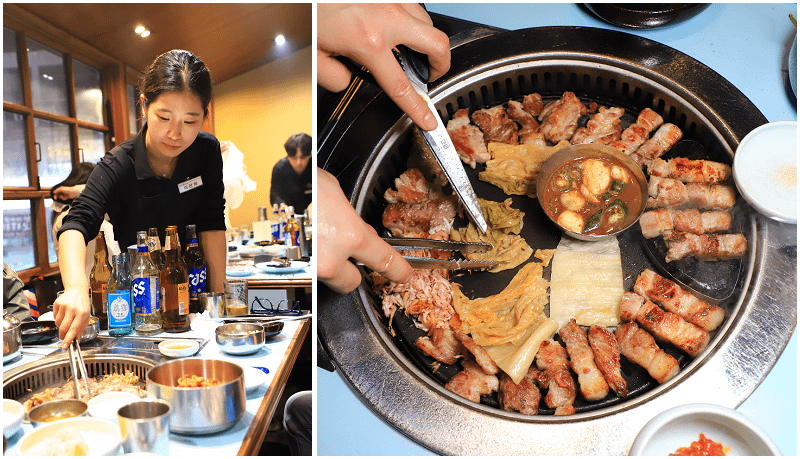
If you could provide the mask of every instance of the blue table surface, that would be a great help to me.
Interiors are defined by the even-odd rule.
[[[644,37],[669,46],[698,60],[724,77],[752,101],[770,122],[797,119],[796,99],[787,88],[789,51],[796,36],[796,28],[789,20],[790,13],[798,17],[797,4],[713,4],[695,16],[682,22],[654,29],[640,30],[617,27],[603,21],[578,4],[475,4],[451,3],[447,4],[426,4],[427,11],[478,23],[511,30],[545,26],[584,26],[617,30]],[[434,453],[405,436],[373,412],[340,374],[317,369],[316,450],[318,455],[430,455]],[[752,420],[770,436],[785,456],[797,456],[797,336],[795,332],[771,372],[750,396],[738,407],[738,411]]]

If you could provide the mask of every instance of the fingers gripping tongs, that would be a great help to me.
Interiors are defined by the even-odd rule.
[[[478,252],[485,252],[492,249],[492,245],[487,243],[477,243],[453,241],[445,241],[432,239],[384,237],[383,240],[390,244],[394,249],[405,251],[430,249],[439,251]],[[414,269],[446,269],[450,270],[463,269],[490,269],[496,266],[498,262],[487,260],[452,259],[444,259],[404,255],[403,257]]]
[[[483,216],[480,205],[461,161],[442,120],[428,95],[427,86],[429,75],[428,61],[426,56],[403,45],[398,45],[392,50],[410,81],[414,89],[425,101],[437,120],[437,128],[431,131],[419,130],[428,145],[470,218],[484,234],[487,230],[487,224]]]

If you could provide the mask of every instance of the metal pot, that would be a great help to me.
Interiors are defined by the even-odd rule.
[[[229,361],[192,358],[187,358],[162,363],[150,369],[146,376],[147,393],[150,398],[165,400],[174,408],[170,418],[170,430],[176,433],[194,435],[201,435],[223,431],[233,426],[241,417],[245,411],[246,395],[244,384],[244,372],[241,366]],[[221,385],[199,388],[177,388],[177,379],[186,375],[194,375],[209,379],[214,378],[221,382]]]
[[[22,347],[21,322],[19,319],[12,315],[4,313],[3,318],[3,364],[20,355]]]
[[[82,344],[96,339],[100,331],[99,326],[99,318],[92,316],[90,316],[88,325],[84,330],[80,337],[79,342]]]

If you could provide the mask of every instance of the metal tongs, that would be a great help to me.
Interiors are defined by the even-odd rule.
[[[81,352],[78,338],[74,338],[69,347],[70,366],[73,377],[73,381],[74,395],[76,399],[80,400],[78,380],[79,379],[78,370],[80,370],[83,377],[83,382],[88,396],[91,398],[90,386],[88,380],[88,374]]]
[[[384,240],[397,250],[419,250],[430,249],[463,252],[485,252],[492,249],[492,245],[487,243],[480,243],[453,241],[448,241],[420,238],[407,238],[383,237]],[[450,270],[463,269],[490,269],[497,265],[496,261],[488,260],[442,259],[427,257],[403,256],[414,269],[446,269]]]
[[[422,135],[459,199],[464,206],[470,218],[476,225],[482,233],[486,233],[488,226],[483,216],[479,202],[466,173],[462,162],[452,142],[444,124],[428,94],[427,86],[429,77],[429,64],[426,56],[403,45],[397,45],[393,50],[394,54],[415,90],[426,102],[428,107],[434,115],[437,121],[437,128],[431,131],[420,129]]]

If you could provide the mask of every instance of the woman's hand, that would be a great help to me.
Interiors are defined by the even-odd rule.
[[[368,68],[386,94],[422,129],[433,130],[438,124],[423,98],[417,94],[391,51],[396,45],[401,44],[427,55],[430,65],[430,82],[446,74],[450,67],[450,51],[449,40],[446,34],[432,26],[432,21],[423,7],[416,3],[398,4],[333,4],[319,3],[317,7],[318,83],[329,91],[338,92],[347,88],[351,78],[350,71],[334,56],[345,56]]]
[[[319,238],[317,249],[319,253],[317,270],[318,278],[338,293],[348,293],[357,287],[362,281],[361,273],[349,259],[355,259],[392,281],[405,282],[411,274],[412,268],[401,255],[381,238],[373,228],[361,219],[345,196],[336,178],[328,172],[317,168],[317,196],[321,203],[315,206],[318,214],[317,218],[316,233]]]
[[[63,340],[62,349],[67,349],[72,341],[80,337],[89,322],[91,306],[88,289],[66,289],[55,301],[53,305],[53,313],[55,322],[59,330],[59,338]]]

